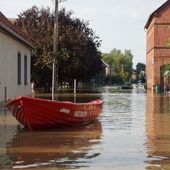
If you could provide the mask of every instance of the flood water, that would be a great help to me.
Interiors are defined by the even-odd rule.
[[[31,132],[26,129],[16,121],[9,111],[4,111],[1,107],[0,116],[0,169],[6,170],[11,169],[18,169],[63,170],[67,169],[98,170],[105,170],[109,169],[116,170],[170,170],[170,96],[166,94],[156,94],[151,92],[147,92],[143,89],[134,88],[133,90],[121,90],[114,87],[102,87],[96,89],[79,92],[75,95],[71,93],[63,93],[56,96],[60,100],[70,100],[78,102],[87,102],[94,99],[99,98],[104,101],[103,109],[98,119],[93,123],[86,125],[71,128],[36,131]],[[37,95],[33,97],[48,97],[50,96]]]

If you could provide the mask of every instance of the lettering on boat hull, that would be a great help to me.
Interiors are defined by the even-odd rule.
[[[74,115],[74,117],[86,117],[87,115],[87,111],[76,111]]]
[[[70,113],[70,109],[64,108],[60,108],[60,112],[66,113]]]

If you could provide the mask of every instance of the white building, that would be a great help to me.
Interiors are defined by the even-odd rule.
[[[30,68],[31,56],[31,52],[34,48],[32,44],[28,41],[26,36],[13,24],[0,12],[0,101],[4,101],[8,98],[12,98],[16,97],[20,95],[30,95]]]

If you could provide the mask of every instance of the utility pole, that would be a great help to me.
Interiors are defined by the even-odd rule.
[[[54,100],[55,92],[58,92],[58,58],[57,60],[58,56],[57,58],[58,53],[57,55],[58,49],[58,0],[55,0],[55,9],[54,24],[54,30],[53,45],[53,66],[52,81],[52,100]]]
[[[55,14],[54,19],[54,30],[53,45],[53,65],[52,80],[52,100],[56,99],[55,98],[55,93],[58,92],[58,48],[59,40],[58,25],[58,4],[59,2],[63,2],[67,0],[60,0],[58,3],[58,0],[55,0],[55,12],[54,16]]]

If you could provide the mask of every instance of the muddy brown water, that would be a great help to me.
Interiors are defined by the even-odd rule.
[[[94,99],[99,98],[104,101],[103,109],[98,119],[94,122],[90,124],[81,126],[61,129],[55,129],[30,132],[17,122],[8,110],[4,111],[2,105],[0,109],[0,169],[6,170],[11,169],[36,169],[45,170],[54,169],[65,170],[63,169],[102,170],[110,169],[118,170],[149,170],[147,169],[156,170],[170,170],[170,99],[168,94],[156,94],[151,92],[147,92],[143,89],[135,88],[131,90],[121,90],[115,87],[102,87],[89,90],[85,90],[74,94],[67,91],[67,93],[63,92],[55,96],[60,100],[69,100],[79,102],[87,102]],[[50,94],[33,94],[34,97],[50,98]]]

